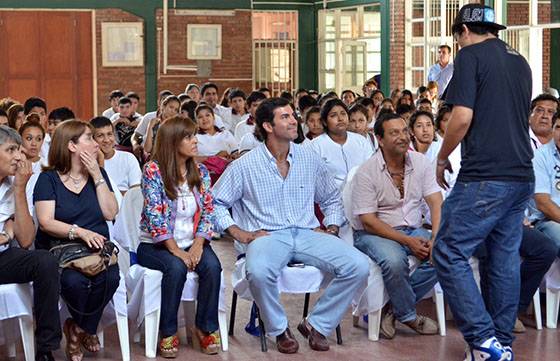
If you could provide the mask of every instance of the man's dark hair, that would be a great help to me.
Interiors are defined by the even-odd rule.
[[[388,113],[386,114],[380,115],[377,119],[374,126],[374,134],[382,138],[384,137],[384,130],[385,132],[383,125],[384,123],[394,119],[400,119],[404,121],[404,119],[399,115],[395,113]]]
[[[448,50],[449,53],[451,53],[451,48],[450,46],[446,44],[443,44],[439,46],[438,49],[444,49],[444,48]]]
[[[282,91],[280,95],[280,97],[285,99],[289,101],[289,102],[293,102],[293,97],[291,93],[292,92],[286,91]]]
[[[407,89],[405,89],[401,91],[401,98],[405,95],[409,95],[412,99],[413,97],[413,95],[411,91]]]
[[[418,87],[417,91],[417,95],[419,95],[427,91],[428,90],[427,87],[422,85],[423,86]]]
[[[234,89],[232,89],[229,94],[228,98],[231,102],[234,98],[240,97],[245,100],[247,98],[246,94],[240,89],[236,88]]]
[[[32,108],[36,107],[43,108],[47,113],[47,107],[46,103],[42,98],[36,97],[29,97],[25,102],[23,108],[24,106],[24,114],[27,115],[29,114]]]
[[[343,95],[346,93],[351,93],[355,96],[353,97],[356,97],[356,93],[353,91],[349,89],[345,89],[347,90],[343,90],[341,94],[341,98],[345,96]]]
[[[250,93],[246,100],[247,105],[249,108],[252,104],[253,103],[257,101],[267,99],[265,94],[264,94],[260,91],[254,91]]]
[[[356,105],[357,104],[359,104],[365,107],[374,106],[374,103],[372,98],[362,97],[360,97],[355,100]]]
[[[194,121],[196,119],[195,112],[196,107],[197,109],[198,103],[194,100],[191,99],[181,103],[180,112],[186,111],[188,115],[189,118]]]
[[[106,117],[102,116],[97,116],[99,117],[95,117],[90,120],[90,124],[92,125],[94,129],[98,129],[108,126],[114,127],[111,121]]]
[[[62,107],[54,109],[49,113],[48,117],[48,120],[57,120],[64,121],[70,119],[75,119],[75,115],[72,110],[66,107]]]
[[[121,97],[119,100],[119,105],[129,104],[133,104],[132,103],[131,99],[125,96],[126,97]]]
[[[471,32],[478,35],[482,35],[491,34],[498,37],[499,29],[494,27],[480,24],[456,24],[452,26],[452,34],[462,35],[464,31],[463,25],[465,25],[469,30]]]
[[[324,128],[325,133],[328,133],[328,128],[327,123],[328,115],[335,106],[341,106],[348,114],[348,109],[346,105],[341,99],[337,98],[333,98],[328,100],[321,106],[321,111],[320,116],[321,122]]]
[[[256,90],[259,92],[266,92],[264,91],[271,93],[271,90],[269,88],[265,87],[262,87]]]
[[[425,103],[430,104],[431,107],[432,103],[430,100],[431,99],[425,98],[421,98],[423,99],[418,100],[418,106]]]
[[[124,96],[124,93],[120,90],[114,90],[110,92],[109,96],[109,100],[111,100],[115,98],[119,99]]]
[[[411,105],[407,104],[399,104],[396,109],[396,114],[399,115],[406,114],[404,113],[414,112],[415,108]]]
[[[278,108],[287,106],[290,104],[288,100],[284,98],[280,98],[273,97],[264,100],[258,107],[256,111],[255,118],[255,135],[259,140],[266,141],[268,136],[266,131],[262,125],[267,122],[274,126],[274,111]]]
[[[166,89],[159,92],[159,98],[160,102],[167,97],[171,95],[175,95],[171,91]]]
[[[316,99],[314,98],[310,95],[304,95],[299,99],[298,104],[299,111],[303,114],[305,110],[311,107],[316,105],[317,103]]]
[[[126,94],[127,99],[128,98],[133,98],[137,100],[138,101],[140,101],[140,98],[138,94],[132,91],[131,91]]]
[[[560,105],[559,99],[554,96],[550,94],[546,93],[544,93],[539,95],[531,101],[531,111],[533,111],[536,106],[538,102],[543,101],[551,101],[556,103],[558,108],[559,104]]]
[[[207,82],[208,83],[204,83],[201,88],[200,91],[201,96],[205,96],[204,95],[207,89],[213,88],[217,91],[215,92],[218,93],[218,87],[215,83]]]
[[[409,120],[409,127],[411,130],[414,126],[416,121],[420,116],[424,116],[428,117],[431,121],[432,125],[435,125],[434,121],[434,117],[432,113],[431,112],[423,111],[415,111],[411,116]]]

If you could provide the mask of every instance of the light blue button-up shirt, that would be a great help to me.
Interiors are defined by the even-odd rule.
[[[442,68],[439,63],[439,62],[430,67],[428,75],[428,81],[436,81],[438,84],[438,97],[441,97],[447,86],[452,77],[453,73],[454,67],[452,63],[448,63],[446,67]]]
[[[538,148],[535,152],[533,160],[533,164],[535,177],[535,194],[541,193],[550,195],[552,201],[556,204],[560,206],[560,153],[553,138],[553,140]],[[537,210],[534,200],[531,200],[529,207],[529,217],[530,221],[542,220],[546,218],[543,213]]]
[[[310,148],[291,143],[287,159],[290,165],[287,177],[283,178],[278,170],[275,159],[266,146],[262,144],[232,163],[220,177],[213,190],[215,202],[215,216],[217,230],[222,232],[234,224],[247,231],[266,230],[270,231],[291,228],[302,228],[311,229],[320,225],[314,213],[314,202],[319,204],[325,217],[323,224],[341,226],[345,221],[341,197],[333,178],[320,158]],[[233,218],[227,210],[232,207]]]

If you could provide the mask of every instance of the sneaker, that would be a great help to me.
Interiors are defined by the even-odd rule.
[[[433,320],[425,316],[417,315],[415,320],[409,322],[403,323],[407,326],[415,331],[419,334],[424,335],[432,335],[437,334],[439,329],[437,323]]]
[[[525,333],[526,331],[526,329],[522,321],[518,318],[516,318],[515,324],[513,330],[514,333]]]
[[[512,353],[505,351],[499,341],[494,337],[486,340],[483,344],[478,347],[473,347],[467,346],[465,354],[465,361],[506,361],[511,359],[507,357],[512,356]]]
[[[394,339],[396,331],[395,322],[395,317],[390,306],[385,306],[382,311],[380,327],[380,334],[384,337],[388,339]]]
[[[504,360],[510,361],[514,361],[514,354],[511,346],[504,346],[503,348],[506,353],[509,354],[507,358]]]

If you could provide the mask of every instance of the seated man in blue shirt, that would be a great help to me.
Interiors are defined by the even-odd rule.
[[[535,187],[534,202],[530,202],[530,220],[537,230],[541,231],[554,241],[557,247],[560,247],[560,144],[560,122],[557,114],[553,118],[553,136],[551,141],[543,145],[536,150],[534,155],[533,162],[535,177]]]
[[[368,273],[368,262],[363,254],[337,237],[339,228],[345,220],[340,195],[332,177],[319,157],[311,150],[293,143],[297,136],[297,121],[287,100],[277,98],[264,100],[256,111],[256,129],[264,140],[262,144],[231,164],[226,170],[214,187],[216,210],[217,231],[226,231],[234,238],[247,246],[246,257],[246,269],[250,290],[258,306],[268,334],[276,337],[278,351],[284,353],[297,353],[299,346],[288,326],[288,320],[279,299],[277,280],[281,271],[288,263],[295,262],[313,266],[332,275],[333,280],[318,301],[310,315],[299,324],[298,329],[309,342],[311,349],[319,351],[327,351],[329,346],[326,336],[330,335],[340,322],[356,291],[366,280]],[[320,231],[318,221],[314,214],[314,201],[320,205],[327,231]],[[228,208],[233,208],[233,218],[229,215]]]

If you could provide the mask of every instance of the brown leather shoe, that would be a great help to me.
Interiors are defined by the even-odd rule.
[[[310,348],[316,351],[328,351],[330,347],[329,346],[328,341],[326,337],[316,330],[307,322],[305,317],[300,323],[297,328],[300,333],[306,338],[308,339]]]
[[[288,327],[284,332],[276,337],[277,350],[281,353],[290,354],[297,353],[298,350],[300,346]]]

